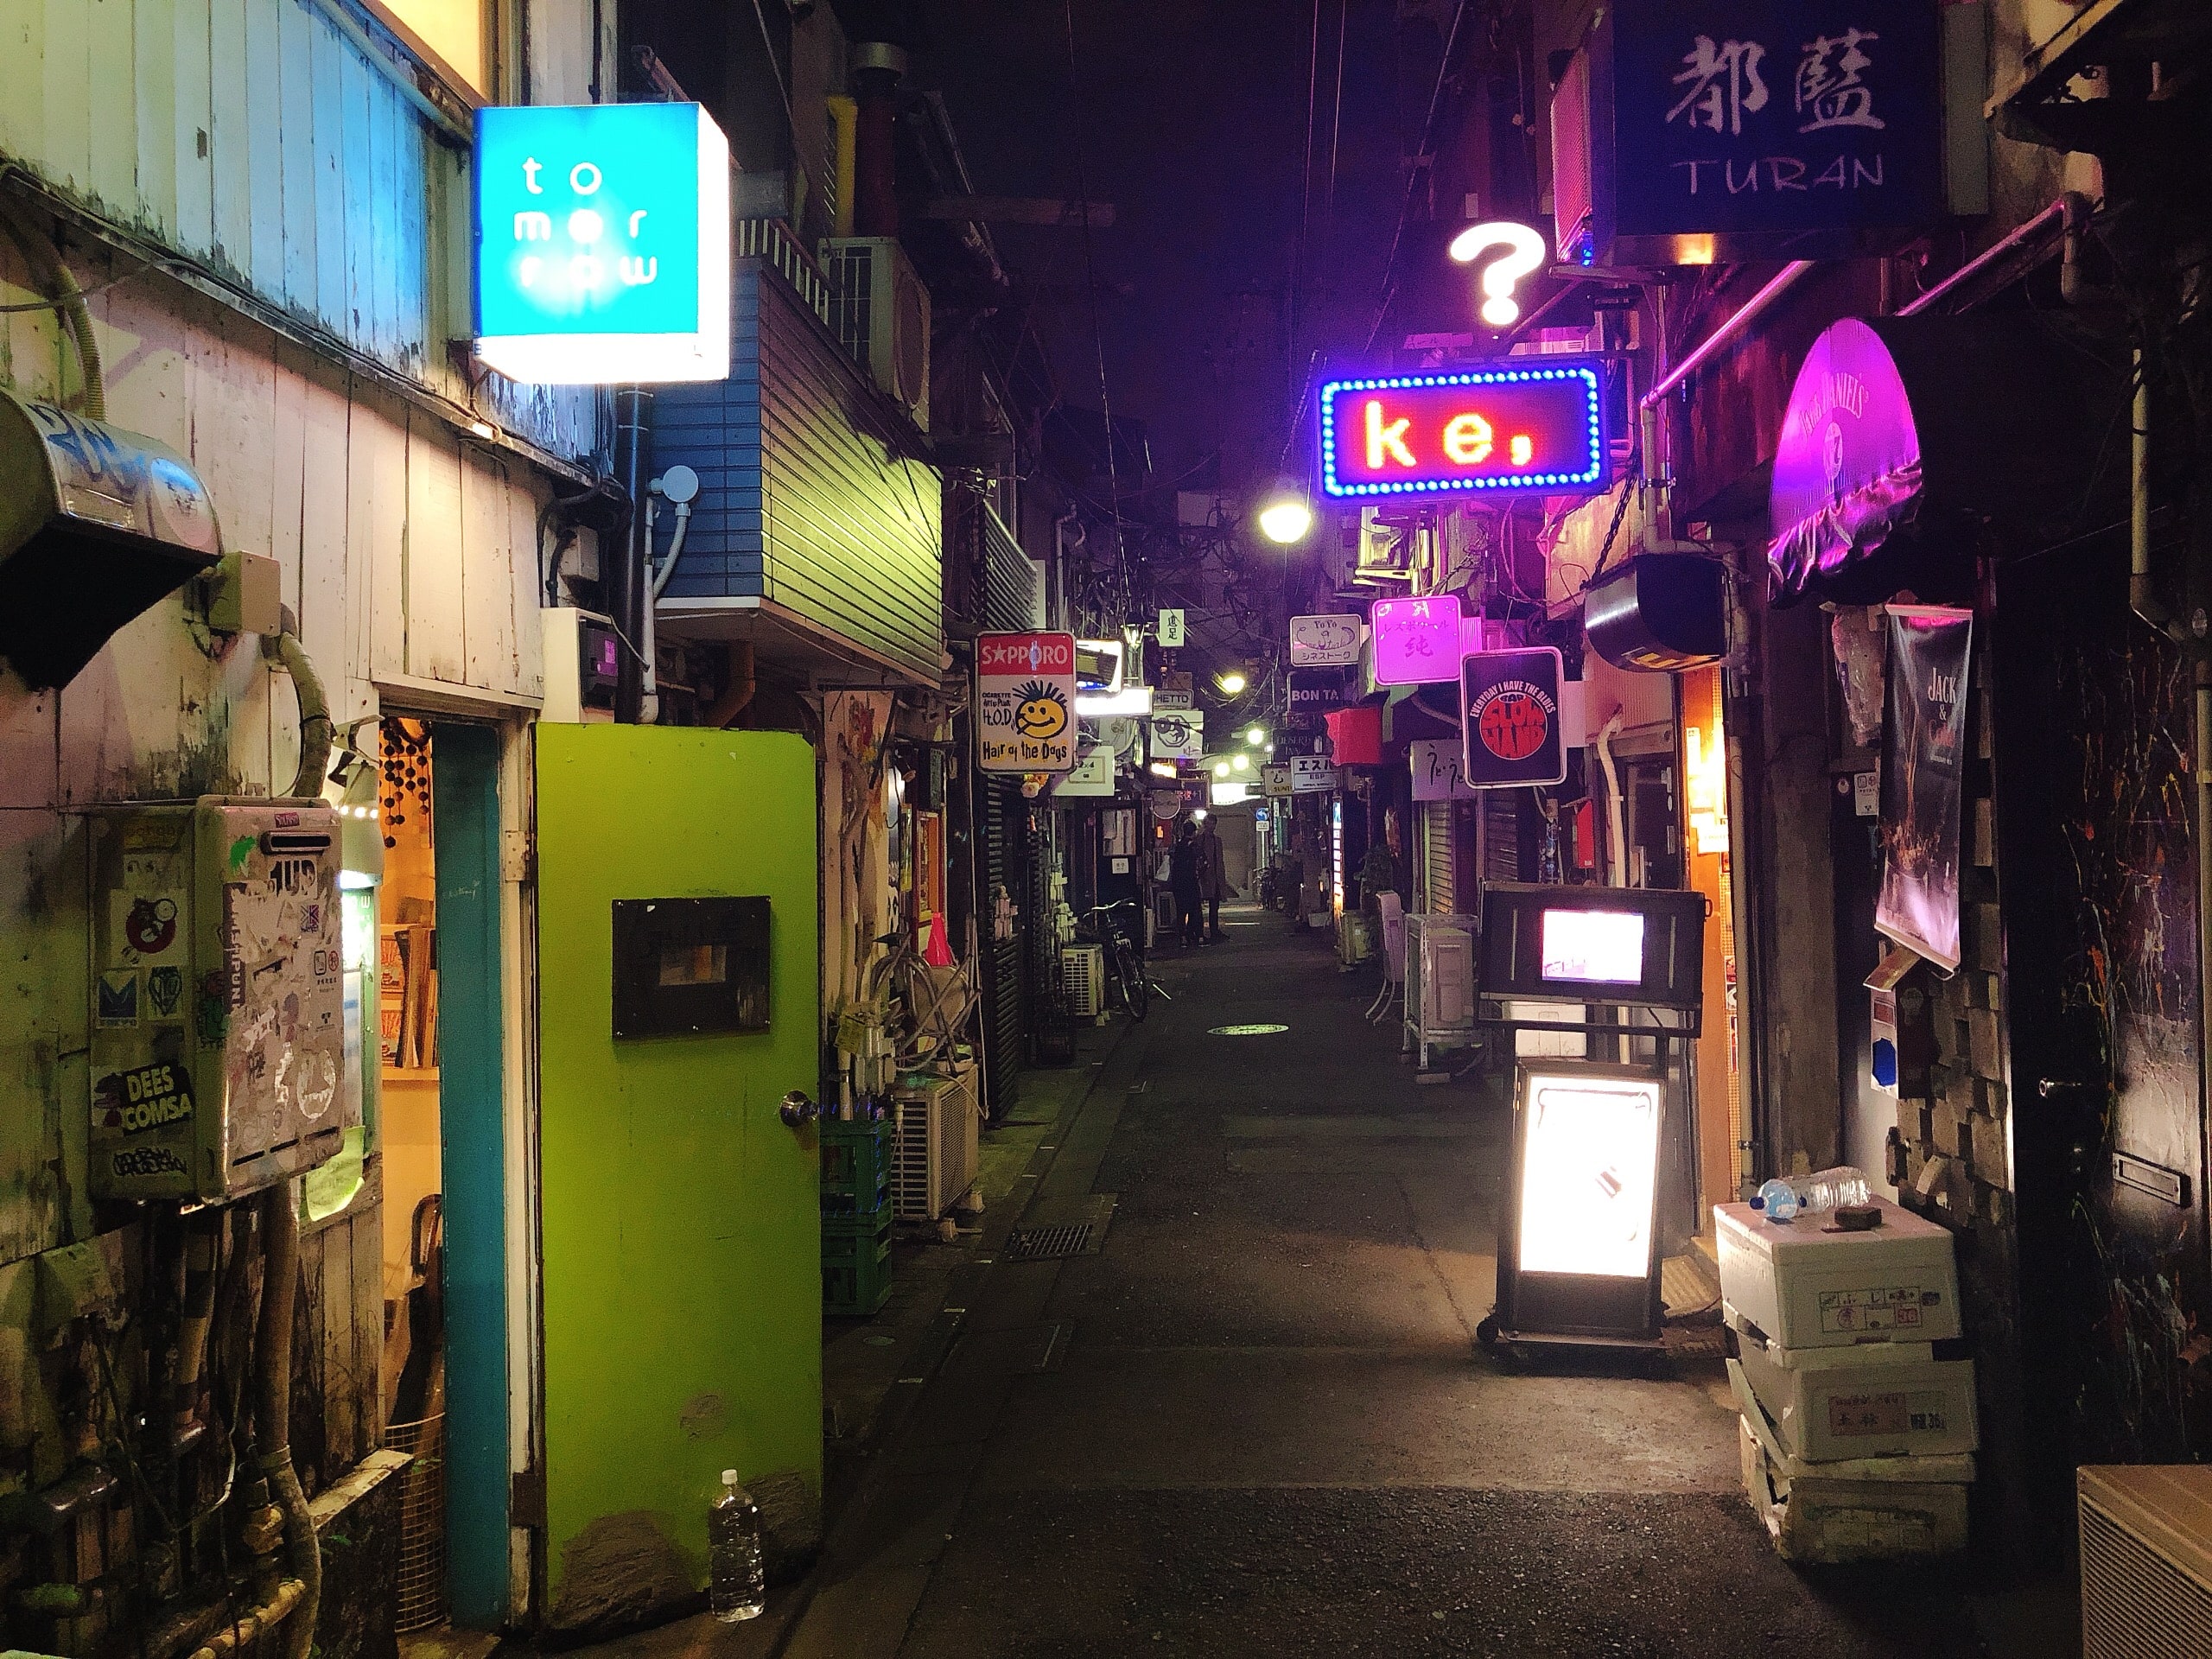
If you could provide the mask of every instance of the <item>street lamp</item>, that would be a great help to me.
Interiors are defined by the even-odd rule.
[[[1255,725],[1247,728],[1244,734],[1247,744],[1253,748],[1259,748],[1268,743],[1268,732],[1265,727]]]
[[[1240,752],[1231,758],[1230,766],[1236,772],[1245,772],[1250,769],[1250,760],[1249,754]]]
[[[1230,776],[1231,770],[1230,763],[1224,760],[1214,764],[1213,772],[1216,778],[1225,779]]]
[[[1240,669],[1229,669],[1215,676],[1215,683],[1218,690],[1227,696],[1235,696],[1243,692],[1249,683],[1248,676]]]
[[[1289,546],[1303,541],[1311,532],[1315,519],[1312,505],[1302,494],[1293,490],[1282,490],[1271,496],[1256,513],[1256,522],[1262,536],[1278,545]]]

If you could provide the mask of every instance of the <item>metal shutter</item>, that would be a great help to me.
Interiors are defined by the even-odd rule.
[[[1452,913],[1457,909],[1456,870],[1453,841],[1453,803],[1446,800],[1424,804],[1421,823],[1424,907],[1428,913]]]
[[[983,1019],[988,1036],[987,1108],[994,1122],[1006,1118],[1015,1105],[1019,1071],[1024,1060],[1023,961],[1025,940],[1039,917],[1030,900],[1026,841],[1027,815],[1018,784],[979,778],[976,785],[977,816],[982,828],[986,890],[978,901],[983,916]],[[1014,912],[1011,937],[1001,938],[996,923],[1001,892],[1011,900]]]
[[[1513,882],[1522,880],[1520,791],[1493,790],[1485,793],[1481,804],[1480,840],[1482,879],[1486,882]]]

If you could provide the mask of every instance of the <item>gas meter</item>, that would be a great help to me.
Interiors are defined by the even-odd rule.
[[[195,802],[97,811],[90,819],[92,905],[90,1187],[94,1198],[219,1201],[236,1198],[322,1163],[360,1116],[344,1084],[349,1035],[345,1027],[338,816],[321,802],[206,797]]]

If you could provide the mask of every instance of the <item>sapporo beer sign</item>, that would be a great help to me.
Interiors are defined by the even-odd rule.
[[[1466,785],[1477,788],[1557,785],[1566,777],[1566,753],[1560,718],[1562,662],[1560,652],[1544,646],[1471,653],[1462,660],[1460,678],[1464,728],[1464,770]]]
[[[1077,762],[1076,644],[1071,632],[982,633],[977,642],[976,693],[980,770],[1000,773],[1068,772]]]

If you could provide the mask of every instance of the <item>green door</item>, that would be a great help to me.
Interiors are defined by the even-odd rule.
[[[785,1091],[817,1088],[819,1039],[816,760],[804,740],[786,734],[547,723],[537,727],[543,1382],[550,1613],[557,1625],[591,1617],[592,1585],[676,1570],[704,1585],[707,1510],[727,1466],[747,1478],[795,1469],[819,1492],[821,1445],[819,1199],[815,1133],[786,1128],[777,1110]],[[616,901],[756,896],[769,900],[767,1028],[703,1034],[613,1036]],[[696,951],[677,949],[672,982],[696,990]]]

